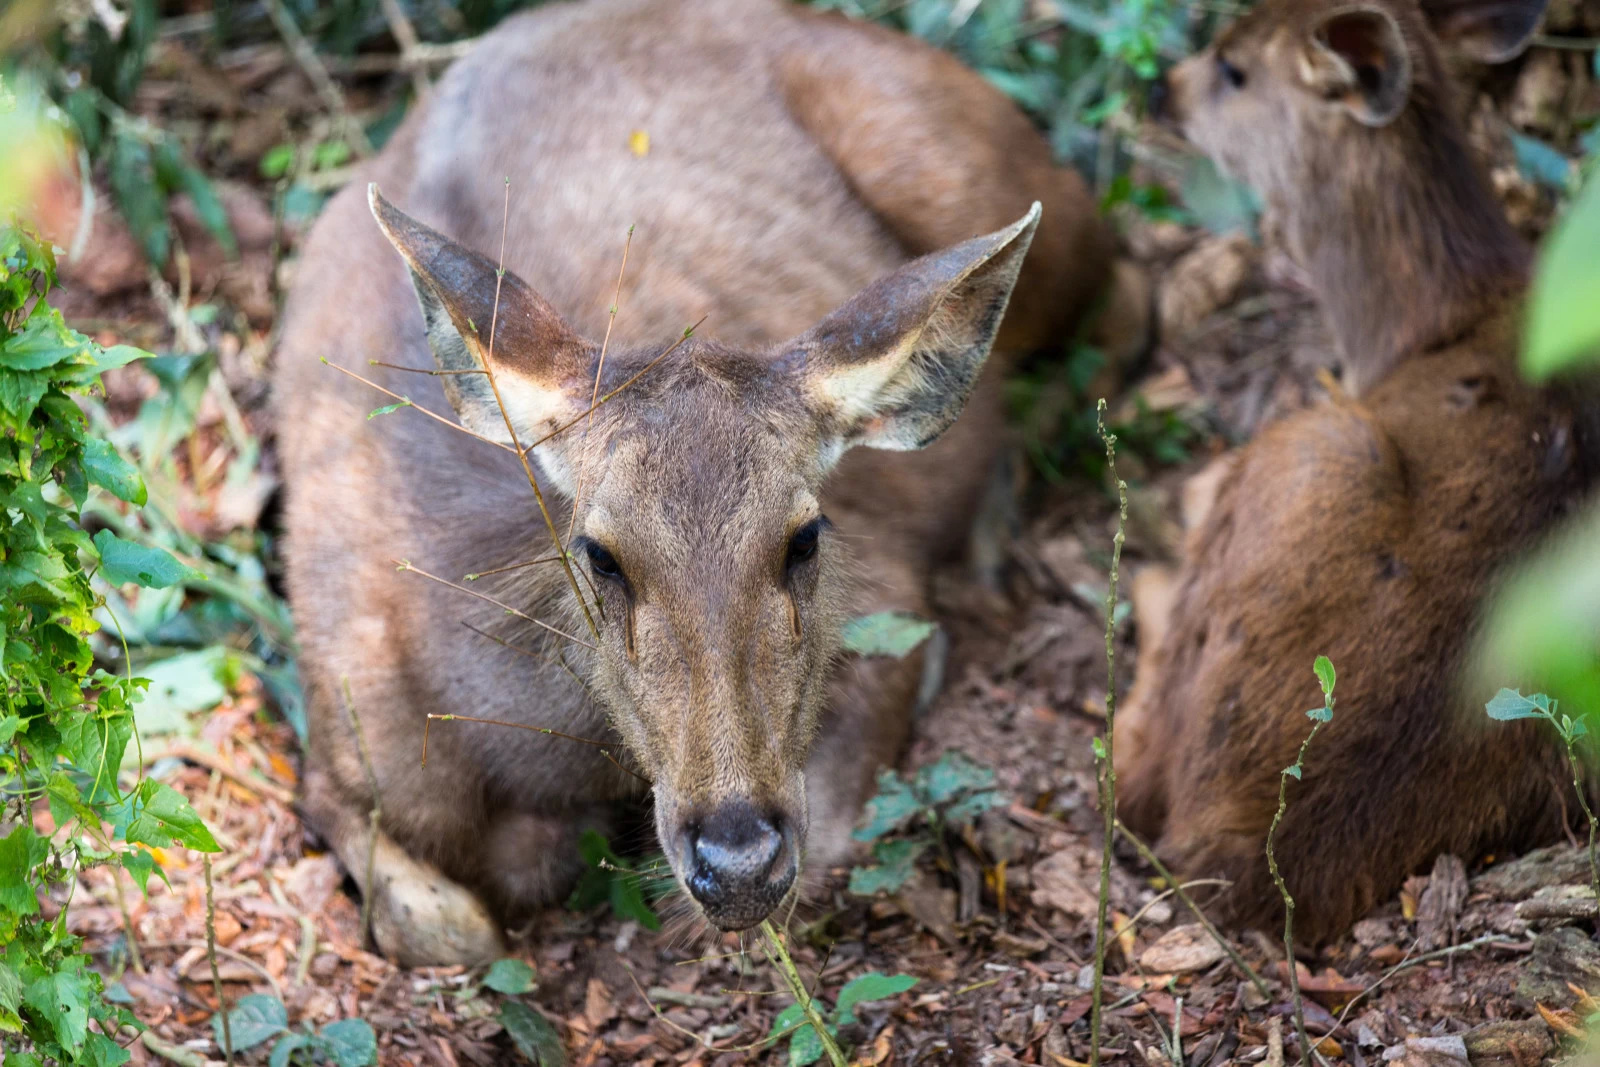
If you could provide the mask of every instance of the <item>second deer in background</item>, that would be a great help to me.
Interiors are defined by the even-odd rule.
[[[1158,851],[1182,874],[1230,879],[1225,911],[1235,922],[1263,922],[1282,909],[1263,854],[1283,768],[1294,762],[1314,699],[1312,659],[1326,653],[1339,667],[1339,714],[1319,738],[1275,839],[1276,856],[1297,902],[1297,931],[1313,942],[1336,935],[1443,852],[1471,859],[1557,839],[1570,799],[1561,795],[1561,751],[1529,723],[1487,729],[1481,694],[1462,684],[1482,609],[1503,569],[1577,503],[1592,482],[1597,444],[1582,403],[1523,383],[1517,368],[1518,327],[1529,258],[1472,156],[1440,54],[1441,45],[1490,62],[1518,54],[1542,15],[1543,1],[1474,0],[1420,7],[1412,0],[1266,1],[1169,74],[1171,109],[1189,139],[1263,195],[1318,295],[1341,349],[1345,378],[1328,403],[1283,419],[1226,462],[1210,506],[1192,524],[1178,573],[1145,575],[1135,588],[1143,661],[1115,743],[1128,824],[1159,839]]]

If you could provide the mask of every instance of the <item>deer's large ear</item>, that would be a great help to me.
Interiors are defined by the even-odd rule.
[[[1483,63],[1504,63],[1522,53],[1541,22],[1548,0],[1423,0],[1421,7],[1441,42],[1453,52]]]
[[[991,348],[1041,213],[1037,202],[1024,217],[1008,227],[915,260],[867,288],[791,343],[783,361],[795,368],[811,406],[825,424],[825,435],[840,452],[857,445],[893,450],[920,449],[933,441],[958,417]]]
[[[1372,127],[1385,126],[1400,114],[1408,100],[1412,75],[1411,58],[1400,25],[1392,14],[1379,5],[1365,5],[1338,9],[1323,16],[1313,27],[1306,49],[1303,73],[1308,86],[1325,98],[1342,104],[1359,122]]]
[[[524,447],[569,421],[584,409],[594,366],[595,348],[568,327],[551,305],[511,272],[502,274],[494,263],[401,212],[383,197],[375,184],[369,187],[369,205],[380,227],[407,264],[424,319],[428,342],[442,375],[441,382],[463,425],[477,434],[508,445],[515,438]],[[559,464],[546,463],[547,471],[558,483],[562,480]],[[494,371],[494,383],[484,371],[485,367]]]

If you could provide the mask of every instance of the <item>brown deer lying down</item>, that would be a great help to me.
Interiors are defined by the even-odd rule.
[[[1281,779],[1311,725],[1304,711],[1321,703],[1311,663],[1324,653],[1338,666],[1337,711],[1312,748],[1276,838],[1276,855],[1298,905],[1296,931],[1312,943],[1337,935],[1444,851],[1468,859],[1557,838],[1564,810],[1576,811],[1555,747],[1531,724],[1489,724],[1482,709],[1493,691],[1462,682],[1483,605],[1503,567],[1574,504],[1591,478],[1595,444],[1571,401],[1522,383],[1516,365],[1518,322],[1528,260],[1471,154],[1438,54],[1442,42],[1488,60],[1516,54],[1541,15],[1542,0],[1461,0],[1424,13],[1413,0],[1266,0],[1169,75],[1171,110],[1188,138],[1261,193],[1284,225],[1288,248],[1312,279],[1342,350],[1345,386],[1327,403],[1274,424],[1231,459],[1205,515],[1191,530],[1177,576],[1142,580],[1139,617],[1145,651],[1130,703],[1118,722],[1115,752],[1125,819],[1184,874],[1232,880],[1223,902],[1232,921],[1259,924],[1279,909],[1262,851]]]
[[[1112,247],[1084,187],[1005,98],[949,57],[892,33],[772,2],[612,0],[547,8],[509,20],[452,69],[363,178],[338,196],[305,245],[278,356],[291,595],[300,629],[311,721],[303,811],[373,900],[373,930],[382,949],[411,964],[479,960],[500,950],[502,923],[559,897],[580,864],[575,837],[645,788],[596,750],[553,737],[459,721],[433,727],[426,769],[419,762],[429,712],[509,720],[614,742],[652,783],[656,829],[674,873],[716,927],[749,928],[793,896],[800,869],[838,858],[879,765],[893,759],[907,734],[920,657],[834,664],[844,620],[880,609],[926,613],[930,567],[959,550],[1000,442],[999,366],[978,376],[992,345],[1006,355],[1067,336],[1104,286]],[[436,411],[448,401],[467,428],[498,443],[534,444],[643,370],[703,315],[705,326],[593,416],[531,451],[556,530],[571,538],[572,579],[556,561],[488,574],[554,552],[517,455],[408,411],[368,421],[383,395],[319,363],[324,356]],[[347,685],[369,748],[383,815],[368,884],[368,815],[374,800],[342,689]],[[575,639],[405,572],[395,559],[495,598]],[[599,358],[625,233],[638,225],[603,370]],[[450,372],[435,378],[368,365],[373,360]],[[650,138],[643,155],[629,149],[634,130]]]

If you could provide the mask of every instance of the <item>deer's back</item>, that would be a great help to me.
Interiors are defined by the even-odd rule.
[[[1278,837],[1278,853],[1295,896],[1315,902],[1298,925],[1313,940],[1343,929],[1441,851],[1468,858],[1554,831],[1556,802],[1542,768],[1555,757],[1535,731],[1487,723],[1480,694],[1464,692],[1462,673],[1487,598],[1509,563],[1573,504],[1586,478],[1564,404],[1520,381],[1505,321],[1452,348],[1412,357],[1362,401],[1339,400],[1271,426],[1239,456],[1185,554],[1204,561],[1177,590],[1160,687],[1149,706],[1172,711],[1143,738],[1155,750],[1171,746],[1164,788],[1137,790],[1129,816],[1149,832],[1164,827],[1164,847],[1184,869],[1227,876],[1236,919],[1263,921],[1276,898],[1260,847],[1277,806],[1280,771],[1292,763],[1311,725],[1303,711],[1319,702],[1311,662],[1327,654],[1339,669],[1335,718],[1314,743]],[[1374,853],[1372,826],[1405,826]],[[1363,860],[1353,869],[1342,860],[1358,852]]]

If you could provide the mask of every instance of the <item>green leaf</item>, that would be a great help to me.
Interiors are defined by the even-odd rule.
[[[269,1067],[287,1067],[294,1053],[303,1049],[315,1047],[315,1043],[308,1035],[290,1032],[284,1035],[275,1045],[269,1059]]]
[[[907,991],[917,983],[917,979],[906,974],[886,975],[876,972],[870,972],[851,980],[839,993],[836,1004],[836,1017],[840,1025],[847,1025],[857,1021],[854,1012],[855,1005],[886,999]]]
[[[805,1018],[804,1008],[798,1003],[794,1003],[785,1008],[775,1019],[769,1031],[767,1040],[774,1040],[802,1022]]]
[[[287,1010],[277,997],[267,994],[251,994],[240,998],[227,1015],[232,1050],[237,1053],[257,1046],[288,1030]],[[221,1012],[213,1014],[211,1021],[214,1038],[219,1049],[225,1048]]]
[[[70,360],[88,348],[87,340],[63,328],[54,317],[41,315],[33,318],[16,333],[0,343],[0,367],[23,371],[35,371],[53,367]]]
[[[985,812],[994,808],[1006,806],[1007,800],[1005,795],[994,789],[971,794],[946,808],[943,813],[946,823],[963,824],[974,821]]]
[[[220,847],[184,797],[164,783],[146,777],[123,806],[114,813],[113,822],[128,844],[142,843],[157,847],[168,847],[179,844],[204,852],[219,853]]]
[[[508,1000],[501,1003],[498,1018],[519,1050],[528,1061],[541,1067],[564,1067],[566,1060],[564,1045],[557,1031],[543,1015],[520,1001]]]
[[[88,1035],[82,1063],[88,1067],[120,1067],[131,1060],[131,1054],[103,1034],[91,1031]]]
[[[101,575],[112,585],[134,583],[147,588],[164,588],[185,580],[204,577],[200,573],[179,562],[163,549],[123,540],[108,530],[103,530],[94,536],[94,544],[100,555],[102,564]]]
[[[852,834],[855,840],[872,841],[891,833],[903,826],[922,810],[922,805],[909,784],[890,768],[879,772],[877,794],[867,803],[865,822]]]
[[[1333,693],[1335,687],[1336,677],[1335,669],[1328,657],[1324,655],[1319,655],[1314,662],[1314,670],[1325,696]]]
[[[813,1025],[807,1025],[796,1031],[790,1039],[789,1052],[789,1067],[803,1067],[818,1062],[824,1054],[824,1047],[820,1036]]]
[[[402,399],[400,401],[377,408],[370,412],[367,417],[369,421],[380,416],[390,414],[402,408],[414,406],[409,399]]]
[[[1330,722],[1333,716],[1332,709],[1325,705],[1308,709],[1304,714],[1310,719],[1318,722],[1325,723]]]
[[[0,746],[8,745],[23,724],[23,720],[15,715],[7,715],[0,718]]]
[[[520,959],[504,958],[495,961],[491,966],[483,982],[486,987],[506,995],[518,995],[530,992],[534,987],[534,971],[529,965]]]
[[[125,460],[111,443],[99,438],[90,438],[85,442],[81,460],[81,465],[89,481],[107,490],[119,499],[141,507],[147,502],[147,491],[139,471]]]
[[[1554,147],[1536,138],[1512,131],[1510,135],[1518,168],[1527,180],[1547,187],[1558,192],[1565,190],[1572,173],[1572,161]]]
[[[0,963],[0,1032],[21,1032],[22,1026],[20,1015],[23,988],[21,980],[15,971],[4,963]]]
[[[377,1038],[372,1026],[364,1020],[353,1018],[340,1020],[323,1027],[319,1033],[320,1038],[325,1042],[338,1067],[373,1067],[377,1062]]]
[[[873,850],[876,865],[852,868],[848,889],[853,894],[861,896],[873,896],[879,893],[893,893],[903,887],[915,871],[916,860],[930,845],[929,841],[921,839],[908,839],[877,843]]]
[[[1286,767],[1281,774],[1291,776],[1297,780],[1302,780],[1302,769],[1299,763]]]
[[[229,668],[230,652],[225,646],[214,645],[207,648],[180,654],[140,668],[140,673],[150,681],[142,699],[135,704],[134,713],[142,737],[165,736],[193,736],[194,728],[190,723],[190,716],[213,708],[227,699],[227,689],[222,680]]]
[[[87,1036],[88,1003],[93,990],[88,978],[76,971],[56,971],[45,976],[27,987],[24,997],[25,1003],[52,1027],[59,1042],[64,1048],[75,1052],[81,1049]]]
[[[141,848],[129,848],[120,853],[120,864],[128,870],[142,894],[148,895],[148,879],[152,873],[159,873],[163,881],[167,881],[164,870],[159,867],[151,853]]]
[[[48,841],[37,834],[30,825],[20,824],[0,842],[0,911],[20,916],[36,914],[39,909],[35,888],[31,877],[33,868],[44,862],[49,853]]]
[[[277,180],[285,175],[293,164],[295,156],[295,145],[285,143],[276,145],[268,149],[261,157],[258,167],[261,177],[270,180]]]
[[[1535,381],[1544,381],[1552,376],[1600,361],[1600,301],[1594,298],[1600,290],[1600,256],[1594,251],[1600,247],[1600,177],[1591,176],[1550,236],[1545,240],[1528,301],[1527,326],[1522,361],[1523,370]]]
[[[845,650],[859,655],[903,658],[929,638],[937,628],[935,624],[907,613],[897,612],[881,612],[853,618],[843,628],[842,643]]]
[[[1549,718],[1548,709],[1531,698],[1525,697],[1517,690],[1502,688],[1496,696],[1487,703],[1486,710],[1491,719],[1499,721],[1509,721],[1534,718]]]
[[[661,928],[661,920],[644,898],[641,880],[636,874],[624,872],[602,872],[611,875],[609,895],[613,913],[622,919],[632,919],[648,930],[657,931]]]
[[[1091,749],[1096,759],[1103,761],[1106,757],[1106,750],[1103,738],[1099,736],[1094,736],[1091,741]]]
[[[957,751],[947,751],[939,760],[917,772],[916,782],[929,804],[937,806],[945,804],[964,793],[992,788],[995,782],[994,771]]]

